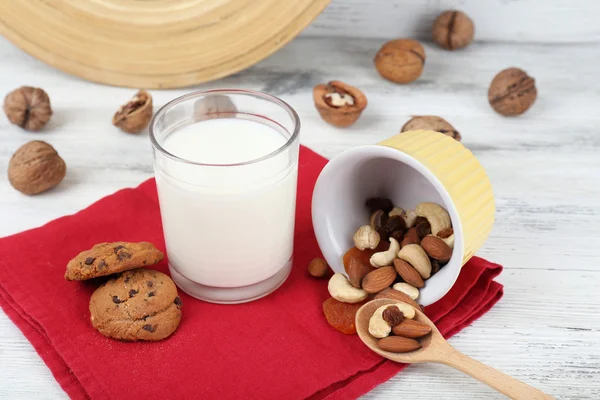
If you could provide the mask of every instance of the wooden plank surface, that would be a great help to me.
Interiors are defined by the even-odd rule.
[[[476,41],[555,43],[591,43],[600,41],[600,26],[596,23],[600,12],[600,2],[589,0],[552,1],[544,0],[369,0],[332,0],[331,4],[302,34],[310,36],[329,36],[367,38],[389,38],[404,37],[431,38],[431,26],[436,17],[443,11],[450,9],[459,9],[468,14],[476,24]]]
[[[563,399],[600,398],[600,200],[600,144],[598,104],[600,97],[600,44],[563,45],[478,43],[462,52],[449,53],[426,44],[427,61],[423,77],[412,85],[398,86],[382,80],[372,66],[372,59],[382,40],[299,38],[271,58],[240,74],[199,88],[236,87],[263,90],[284,98],[299,112],[303,125],[300,141],[329,158],[352,146],[375,143],[397,132],[411,114],[439,114],[452,122],[489,173],[497,200],[497,221],[491,235],[479,255],[506,266],[499,280],[505,285],[505,297],[492,311],[450,341],[455,347],[473,357]],[[0,236],[15,233],[77,210],[122,187],[133,186],[152,175],[152,158],[147,134],[137,136],[121,133],[109,123],[115,110],[134,91],[96,85],[63,74],[26,55],[0,37],[0,95],[22,84],[42,87],[50,94],[55,114],[46,132],[26,133],[0,117]],[[60,399],[66,397],[43,362],[17,328],[0,311],[0,398]],[[445,367],[434,365],[413,366],[365,396],[369,399],[476,399],[501,397],[475,381]],[[22,144],[35,138],[52,143],[67,163],[68,173],[64,182],[52,192],[28,198],[13,190],[5,177],[9,156]],[[322,123],[312,103],[311,91],[314,84],[338,78],[365,90],[370,103],[357,125],[343,131]],[[509,119],[495,114],[487,103],[487,86],[496,72],[511,65],[521,66],[537,79],[539,95],[534,107],[522,117]],[[187,91],[153,91],[156,107]]]

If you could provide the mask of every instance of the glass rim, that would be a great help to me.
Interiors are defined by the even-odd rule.
[[[170,159],[183,163],[201,166],[220,167],[228,167],[243,166],[252,164],[267,160],[281,153],[291,146],[291,145],[299,135],[300,127],[300,119],[296,111],[286,102],[275,96],[258,91],[242,89],[213,89],[209,90],[198,90],[178,97],[164,104],[153,116],[149,125],[149,134],[151,142],[154,148]],[[197,162],[177,156],[167,151],[158,141],[155,134],[155,125],[159,118],[174,106],[191,99],[209,95],[220,95],[226,94],[239,95],[259,98],[275,104],[285,110],[292,120],[294,127],[293,131],[285,143],[275,150],[260,157],[236,163],[225,163],[227,164]]]

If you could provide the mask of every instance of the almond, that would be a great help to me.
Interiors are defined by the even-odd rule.
[[[421,247],[424,249],[428,256],[441,262],[445,262],[449,261],[452,255],[452,250],[443,240],[438,237],[434,236],[426,236],[421,242]]]
[[[403,302],[410,305],[418,310],[422,309],[417,303],[406,294],[388,287],[376,295],[374,299],[386,298]]]
[[[369,273],[363,278],[362,282],[362,286],[363,290],[370,294],[377,293],[390,286],[395,280],[397,276],[396,271],[393,266],[387,266],[385,267],[381,267],[376,270]]]
[[[446,228],[438,232],[437,236],[443,239],[450,237],[454,232],[453,233],[453,228],[449,227],[451,228]]]
[[[417,341],[413,339],[408,338],[399,336],[389,336],[379,340],[378,344],[381,349],[385,351],[396,353],[404,353],[416,350],[421,348],[421,344]]]
[[[351,285],[356,288],[361,288],[361,283],[363,279],[371,270],[371,268],[360,260],[356,258],[351,258],[347,271]]]
[[[415,320],[405,319],[399,324],[393,327],[393,331],[394,335],[401,336],[407,338],[418,338],[426,335],[431,332],[431,327],[424,323]]]
[[[401,259],[394,259],[394,266],[397,272],[404,281],[409,284],[417,288],[420,288],[424,287],[424,282],[418,271],[409,263]]]
[[[420,242],[416,227],[411,227],[405,234],[403,239],[401,243],[401,247],[403,247],[410,244],[419,244]]]

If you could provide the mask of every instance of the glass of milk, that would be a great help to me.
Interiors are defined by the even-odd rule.
[[[290,106],[278,98],[258,92],[242,90],[211,90],[191,93],[169,102],[156,113],[150,125],[150,135],[153,146],[155,175],[171,276],[182,290],[199,299],[217,303],[240,303],[255,300],[276,290],[291,272],[298,163],[300,122],[297,114]]]

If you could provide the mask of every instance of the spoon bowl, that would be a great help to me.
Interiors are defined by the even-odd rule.
[[[377,309],[383,306],[399,303],[399,301],[391,299],[377,299],[364,304],[358,311],[355,318],[355,323],[358,335],[365,345],[378,354],[392,361],[402,363],[416,363],[433,362],[448,365],[482,382],[513,399],[523,399],[542,400],[554,398],[520,381],[475,360],[461,353],[448,344],[433,322],[423,313],[416,308],[414,320],[427,324],[431,327],[431,332],[418,340],[422,347],[414,351],[403,353],[395,353],[383,350],[378,345],[378,339],[372,336],[368,330],[370,318]]]

